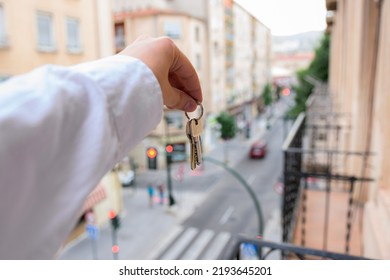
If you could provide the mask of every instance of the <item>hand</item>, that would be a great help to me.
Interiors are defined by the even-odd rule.
[[[202,103],[202,93],[199,80],[196,71],[188,59],[177,47],[172,40],[166,37],[155,38],[145,37],[140,37],[133,43],[119,53],[137,58],[144,62],[153,72],[159,82],[162,92],[164,105],[171,109],[179,109],[187,112],[191,112],[195,110],[197,106],[197,101]]]

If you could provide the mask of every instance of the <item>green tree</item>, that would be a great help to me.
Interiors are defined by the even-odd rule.
[[[295,118],[302,112],[306,110],[306,101],[312,92],[314,87],[314,85],[308,81],[308,77],[311,77],[323,82],[328,82],[329,62],[329,55],[330,39],[329,35],[325,34],[321,40],[319,45],[315,51],[315,57],[307,68],[297,71],[296,75],[297,75],[298,84],[295,86],[293,86],[293,90],[296,94],[295,99],[295,105],[287,114],[288,117]]]
[[[272,95],[272,87],[270,83],[267,83],[264,87],[262,93],[262,98],[265,106],[267,106],[271,105],[273,100]]]
[[[228,140],[234,138],[236,134],[237,129],[236,126],[235,117],[226,112],[221,112],[216,118],[217,123],[220,125],[220,137],[224,140]]]
[[[224,155],[225,159],[224,160],[226,165],[228,162],[228,152],[227,141],[235,137],[237,131],[236,122],[234,116],[233,116],[226,112],[221,112],[216,118],[217,123],[219,124],[220,138],[224,140]]]

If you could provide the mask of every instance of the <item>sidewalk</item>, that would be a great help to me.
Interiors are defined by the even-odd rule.
[[[148,259],[148,255],[150,255],[159,244],[164,237],[168,235],[170,231],[174,230],[175,226],[191,214],[195,208],[204,199],[204,194],[193,192],[185,192],[177,196],[177,209],[173,212],[168,212],[166,205],[161,205],[156,201],[154,207],[150,209],[148,198],[147,190],[143,188],[133,191],[128,189],[124,190],[124,209],[126,209],[121,215],[121,226],[118,231],[118,244],[120,248],[119,259]],[[93,259],[92,246],[92,240],[84,235],[68,246],[60,254],[59,259]],[[111,226],[108,224],[100,228],[99,239],[97,243],[97,253],[98,259],[112,259],[111,246]]]

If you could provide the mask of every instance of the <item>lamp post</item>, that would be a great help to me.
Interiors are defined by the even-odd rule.
[[[167,188],[169,203],[169,207],[171,207],[175,204],[175,200],[172,193],[172,186],[171,167],[171,163],[172,159],[171,156],[172,156],[170,151],[169,153],[166,149],[165,153],[166,157],[167,183]],[[170,138],[168,123],[168,119],[165,115],[164,117],[165,123],[165,148],[169,144]]]

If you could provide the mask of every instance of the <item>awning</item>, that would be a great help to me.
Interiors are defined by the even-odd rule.
[[[98,203],[103,200],[107,197],[106,191],[103,185],[101,184],[99,184],[88,196],[84,204],[82,210],[83,208],[82,213],[83,213],[95,206]]]

